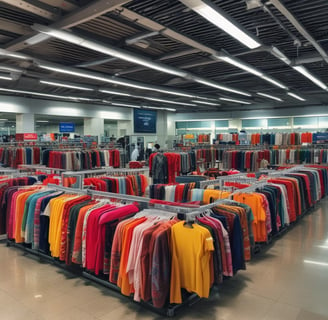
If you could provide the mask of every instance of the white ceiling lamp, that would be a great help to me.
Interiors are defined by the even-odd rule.
[[[325,90],[328,90],[328,88],[326,84],[325,84],[320,80],[314,76],[303,66],[293,66],[293,69],[297,71],[302,74],[309,79],[314,83],[321,88]]]
[[[30,59],[27,55],[15,52],[12,52],[4,49],[0,49],[0,55],[3,56],[24,60],[30,60]]]
[[[254,49],[259,47],[262,45],[254,37],[250,35],[245,31],[230,17],[222,11],[217,7],[207,1],[201,0],[179,0],[188,7],[202,16],[210,22],[218,27],[224,31],[249,48]]]
[[[54,81],[42,80],[38,81],[43,84],[45,84],[53,86],[68,88],[80,90],[87,91],[95,91],[92,88],[79,85],[68,84],[60,82]]]
[[[0,119],[0,121],[8,121],[8,119]]]
[[[307,100],[303,98],[298,95],[296,95],[296,94],[291,92],[287,92],[288,95],[298,100],[302,101],[306,101]]]
[[[220,104],[216,103],[209,102],[205,101],[195,100],[193,100],[191,101],[199,104],[201,104],[215,106],[220,106]]]
[[[291,64],[291,60],[282,52],[277,48],[278,47],[273,46],[271,48],[271,53],[277,58],[285,63],[285,64],[289,65]]]
[[[269,98],[270,99],[282,102],[283,100],[277,97],[267,94],[259,92],[257,92],[257,96],[258,95]]]
[[[268,76],[264,75],[262,75],[261,78],[271,83],[280,88],[288,90],[287,89],[289,88],[287,87],[283,84],[279,82],[276,80],[275,80]]]
[[[104,93],[109,94],[123,96],[131,97],[131,94],[126,93],[122,92],[120,92],[109,90],[102,89],[98,91]]]
[[[227,101],[236,103],[241,104],[251,104],[251,102],[249,102],[238,100],[227,98],[218,98],[223,101]]]
[[[263,73],[250,66],[245,63],[242,62],[235,58],[222,54],[222,56],[220,55],[215,55],[214,57],[224,61],[239,68],[257,76],[260,77],[264,74]]]
[[[198,106],[195,104],[181,102],[178,102],[170,100],[156,98],[140,96],[135,96],[135,97],[147,100],[161,102],[165,103],[181,105],[190,106]]]
[[[128,103],[113,102],[109,102],[111,105],[116,106],[120,106],[132,108],[136,108],[140,109],[141,107],[136,105],[126,104]]]
[[[153,101],[156,101],[165,103],[181,105],[192,106],[196,106],[196,104],[187,103],[183,102],[178,102],[170,100],[163,99],[150,97],[144,96],[135,95],[122,92],[118,91],[109,90],[105,89],[101,89],[100,92],[114,95],[132,97]]]
[[[123,50],[114,48],[107,45],[106,46],[99,43],[94,42],[73,34],[66,31],[50,28],[49,27],[37,24],[33,24],[32,28],[37,31],[64,41],[87,48],[105,54],[133,63],[152,69],[162,72],[170,74],[181,77],[186,77],[187,73],[184,71],[169,67],[159,63],[155,63],[148,59],[131,54],[128,52],[124,52]]]
[[[229,88],[216,84],[216,83],[209,80],[205,80],[201,78],[197,78],[196,76],[195,81],[197,82],[205,85],[208,86],[218,89],[231,92],[234,93],[246,96],[250,96],[252,95],[243,91],[233,89]]]
[[[261,71],[252,66],[251,66],[244,62],[232,56],[228,53],[225,51],[223,49],[221,53],[217,55],[213,55],[214,58],[221,60],[230,64],[237,67],[238,68],[244,70],[273,84],[278,87],[285,89],[288,89],[285,85],[277,81],[266,75]]]
[[[157,87],[153,87],[149,85],[141,85],[127,81],[115,78],[111,78],[94,74],[94,73],[87,71],[79,71],[65,67],[63,68],[40,62],[38,62],[38,66],[41,68],[52,71],[84,78],[91,79],[108,83],[121,85],[126,87],[130,87],[149,91],[153,91],[179,96],[194,98],[196,96],[189,94],[178,91],[163,89]]]
[[[37,123],[47,123],[50,121],[46,120],[36,120]]]
[[[0,75],[0,79],[3,80],[11,81],[14,79],[10,76],[2,75]]]
[[[142,107],[147,109],[162,110],[167,111],[176,112],[176,109],[172,108],[157,107],[151,106],[147,106],[143,105]]]
[[[93,99],[78,97],[72,97],[68,96],[68,97],[60,95],[48,94],[38,92],[30,91],[18,90],[14,89],[0,88],[0,92],[16,93],[33,95],[35,96],[39,96],[53,98],[57,99],[70,100],[84,100],[93,101]]]

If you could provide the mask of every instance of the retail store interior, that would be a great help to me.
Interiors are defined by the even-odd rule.
[[[0,319],[31,320],[80,319],[161,319],[172,317],[177,319],[328,320],[328,201],[328,2],[323,0],[90,0],[0,0]]]

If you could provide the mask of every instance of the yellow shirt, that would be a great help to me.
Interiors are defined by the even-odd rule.
[[[185,289],[189,292],[193,292],[197,294],[201,297],[208,297],[210,288],[210,262],[213,249],[214,251],[213,240],[209,231],[205,228],[199,225],[195,224],[188,226],[182,221],[172,226],[171,231],[172,258],[171,275],[170,300],[171,303],[182,303],[181,292],[181,288]]]
[[[209,189],[205,189],[207,190],[204,190],[203,201],[204,204],[209,204],[219,199],[224,199],[229,197],[230,196],[230,192],[226,191]]]
[[[51,199],[49,203],[50,209],[49,232],[48,238],[50,246],[50,252],[53,257],[59,257],[60,253],[61,228],[62,222],[62,218],[65,202],[71,200],[77,196],[67,195],[68,194]]]

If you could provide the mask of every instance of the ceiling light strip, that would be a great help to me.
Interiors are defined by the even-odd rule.
[[[277,97],[267,94],[259,92],[257,92],[257,96],[258,95],[269,98],[273,100],[280,101],[280,102],[283,101],[283,100]]]
[[[40,83],[49,85],[54,86],[56,86],[61,87],[74,89],[88,91],[94,91],[94,89],[87,87],[79,85],[72,84],[68,84],[60,82],[54,81],[40,80]]]
[[[305,101],[307,100],[303,98],[298,95],[296,95],[296,94],[291,92],[287,92],[288,95],[294,97],[294,98],[299,100],[301,101]]]
[[[220,104],[216,103],[209,102],[205,101],[195,100],[193,100],[191,101],[199,104],[201,104],[215,106],[220,106]]]
[[[20,90],[3,88],[0,88],[0,91],[4,92],[17,93],[39,96],[54,98],[58,99],[57,98],[65,100],[82,100],[93,101],[93,99],[78,97],[72,97],[70,96],[66,97],[61,95],[57,95],[41,93],[37,92]]]
[[[104,89],[100,89],[99,91],[103,93],[111,94],[114,95],[131,97],[153,101],[156,101],[165,103],[181,105],[190,106],[196,106],[196,104],[187,103],[183,102],[178,102],[170,100],[163,99],[136,95],[130,94],[123,92],[116,91]]]
[[[303,66],[293,66],[293,69],[297,71],[309,79],[314,83],[321,88],[325,90],[328,90],[328,88],[326,84],[325,84],[320,80],[314,76]]]
[[[195,0],[180,0],[180,1],[203,17],[207,20],[221,29],[249,48],[254,49],[262,45],[255,39],[255,37],[250,35],[245,31],[230,17],[222,11],[217,7],[207,1]]]
[[[238,100],[227,98],[218,98],[223,101],[227,101],[241,104],[251,104],[251,102],[249,102]]]
[[[0,75],[0,79],[3,80],[11,81],[14,79],[12,77],[8,76]]]
[[[161,88],[149,85],[144,85],[135,83],[128,81],[120,80],[116,78],[111,78],[95,74],[95,73],[87,71],[79,71],[69,68],[63,68],[39,62],[39,67],[48,70],[60,73],[67,74],[79,77],[105,82],[113,84],[116,84],[128,87],[150,91],[155,91],[172,95],[187,97],[191,98],[195,98],[196,96],[178,91],[162,89]]]

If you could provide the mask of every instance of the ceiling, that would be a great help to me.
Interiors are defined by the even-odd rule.
[[[206,2],[222,12],[256,40],[261,45],[252,50],[194,11],[187,3],[199,0],[99,0],[95,1],[77,0],[0,0],[0,94],[25,96],[44,99],[101,104],[112,106],[123,106],[174,109],[178,112],[196,112],[257,109],[328,105],[328,92],[292,67],[302,66],[325,85],[328,84],[328,0],[273,0],[269,2],[258,0],[214,0]],[[222,54],[253,68],[268,80],[220,59]],[[83,86],[85,90],[48,84],[55,81],[68,85]],[[302,102],[286,93],[291,92],[306,99]],[[257,93],[268,94],[281,100],[277,101]],[[242,102],[222,100],[227,98]],[[40,84],[40,80],[49,82]]]

